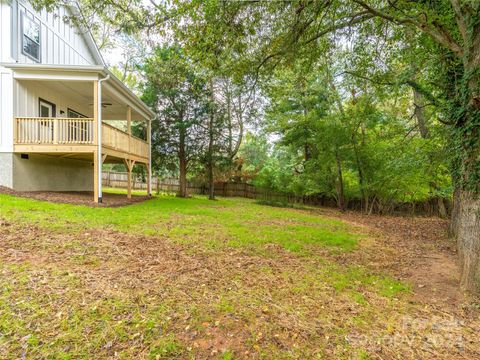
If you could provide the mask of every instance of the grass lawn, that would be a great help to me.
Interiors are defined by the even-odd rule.
[[[360,229],[314,211],[268,207],[245,199],[222,199],[212,202],[203,198],[181,199],[169,196],[159,196],[149,201],[119,208],[101,208],[51,203],[0,194],[0,358],[56,358],[64,359],[119,358],[180,359],[198,358],[229,359],[238,358],[297,359],[316,358],[374,358],[380,346],[384,358],[395,353],[399,348],[374,341],[401,331],[406,319],[414,319],[419,308],[410,301],[410,286],[359,261],[363,246],[372,241]]]

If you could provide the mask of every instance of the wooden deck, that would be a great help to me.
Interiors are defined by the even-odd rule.
[[[30,117],[15,117],[14,122],[14,151],[23,153],[76,154],[90,154],[98,149],[96,129],[94,118],[52,118]],[[146,164],[149,160],[149,143],[126,132],[102,122],[102,154],[106,157],[110,157],[119,161],[129,160]]]

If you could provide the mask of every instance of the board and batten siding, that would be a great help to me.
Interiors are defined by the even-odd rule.
[[[12,24],[11,26],[12,14],[12,7],[8,3],[3,0],[0,0],[0,62],[12,62],[11,53],[11,32]]]
[[[13,79],[11,71],[0,66],[0,153],[7,153],[13,151],[13,123],[12,119],[13,115]],[[12,32],[12,6],[8,1],[0,0],[0,62],[13,62],[12,56],[12,45],[11,40]],[[1,175],[0,184],[7,186],[11,179],[6,181],[6,175],[11,169],[11,160],[6,154],[0,162],[0,177]]]
[[[91,99],[84,99],[77,97],[75,99],[75,93],[68,91],[68,89],[64,92],[56,91],[41,84],[33,81],[16,81],[15,86],[15,95],[17,99],[14,110],[15,116],[24,117],[36,117],[39,113],[39,97],[56,105],[56,117],[67,117],[67,112],[68,108],[76,111],[88,117],[93,117],[91,102]],[[63,110],[64,114],[59,113]]]
[[[89,33],[78,28],[74,24],[67,20],[72,14],[70,10],[64,7],[60,7],[51,13],[43,9],[39,12],[35,11],[29,3],[25,1],[18,1],[17,6],[11,5],[14,12],[16,6],[16,14],[18,21],[18,30],[16,38],[16,57],[18,63],[38,63],[22,53],[22,41],[21,20],[23,12],[40,23],[40,45],[41,49],[40,60],[41,64],[70,65],[99,65],[95,59],[85,39],[90,36]]]

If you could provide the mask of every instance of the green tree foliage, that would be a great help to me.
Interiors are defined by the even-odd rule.
[[[208,121],[209,111],[208,86],[206,79],[202,77],[189,59],[185,56],[180,48],[175,46],[169,47],[157,47],[153,56],[147,59],[143,68],[146,81],[143,96],[143,100],[155,109],[158,115],[157,121],[152,122],[152,153],[155,161],[153,165],[156,169],[160,168],[171,173],[179,173],[181,181],[180,196],[186,196],[186,185],[187,173],[189,165],[200,158],[205,150],[207,136],[204,125]]]
[[[415,120],[409,113],[414,110],[411,104],[411,95],[407,94],[393,102],[380,91],[364,91],[341,103],[339,108],[336,100],[339,95],[328,85],[328,73],[317,66],[308,71],[303,67],[278,70],[275,76],[269,81],[266,92],[269,105],[266,110],[267,123],[265,129],[275,143],[271,151],[268,147],[256,146],[256,153],[241,151],[245,162],[244,167],[248,169],[258,169],[258,151],[263,151],[269,160],[262,160],[262,168],[258,170],[255,180],[256,184],[273,191],[292,193],[299,195],[321,194],[339,199],[341,192],[339,185],[343,184],[343,194],[345,201],[362,200],[365,211],[372,211],[372,206],[385,211],[395,203],[427,200],[436,195],[444,196],[450,192],[450,180],[441,132],[435,127],[430,127],[430,137],[422,137]],[[341,166],[341,178],[338,170]]]

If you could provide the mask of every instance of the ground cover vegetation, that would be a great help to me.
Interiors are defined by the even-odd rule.
[[[3,358],[147,358],[156,359],[219,358],[350,358],[391,357],[416,358],[429,355],[475,357],[479,350],[474,337],[479,328],[472,305],[458,306],[463,301],[454,283],[449,292],[436,289],[435,279],[443,282],[453,274],[432,276],[430,280],[416,279],[403,271],[414,269],[425,253],[449,254],[446,250],[445,221],[430,219],[404,219],[358,215],[313,209],[284,209],[265,206],[246,199],[222,199],[213,203],[204,197],[187,199],[166,195],[124,207],[104,208],[54,203],[0,194],[0,353]],[[413,225],[430,229],[431,235],[409,232]],[[441,265],[446,268],[455,262],[449,260]]]

